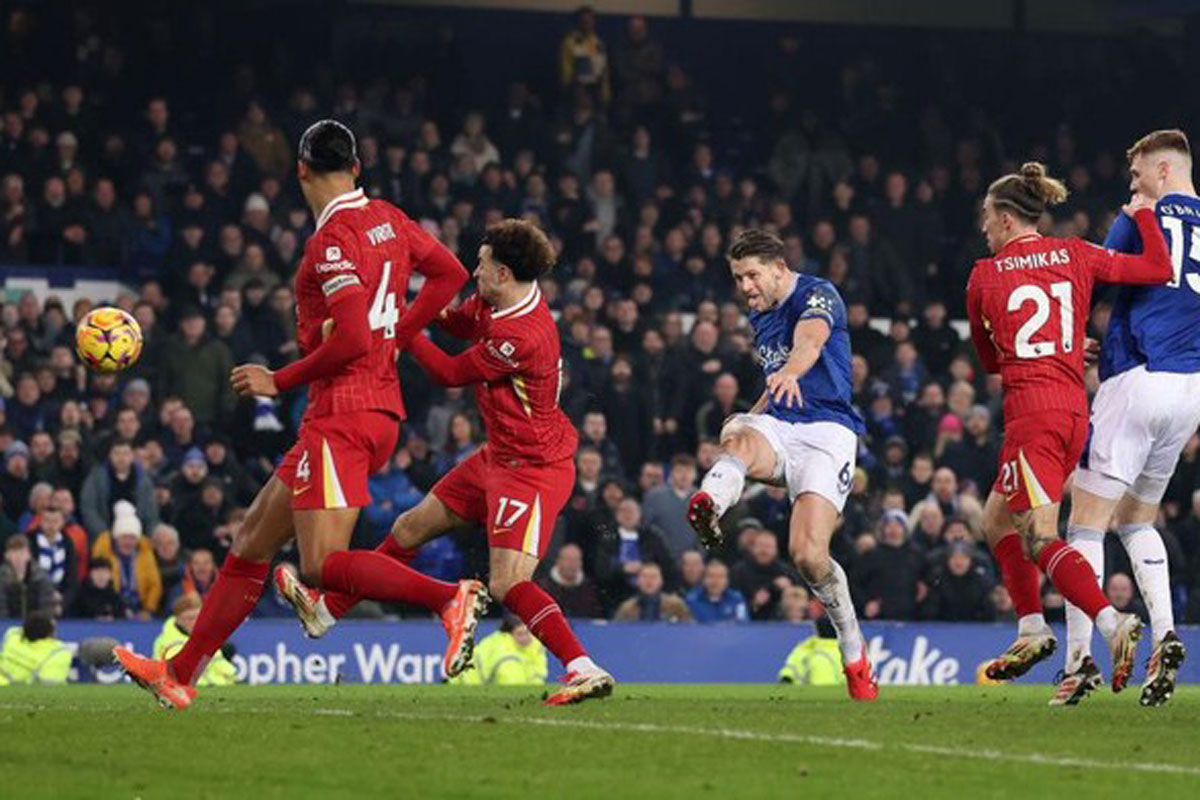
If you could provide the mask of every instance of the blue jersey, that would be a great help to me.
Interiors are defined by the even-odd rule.
[[[1160,199],[1156,207],[1156,213],[1170,252],[1174,270],[1174,278],[1167,284],[1147,286],[1122,285],[1117,289],[1109,326],[1103,343],[1099,363],[1100,379],[1104,380],[1140,365],[1151,371],[1186,373],[1200,372],[1200,198],[1171,193]],[[1141,253],[1142,243],[1135,224],[1127,215],[1121,214],[1116,219],[1105,241],[1105,247],[1124,253]]]
[[[763,312],[750,311],[750,320],[755,332],[755,346],[764,375],[768,376],[777,371],[786,363],[792,351],[795,327],[801,320],[815,318],[826,320],[832,330],[815,364],[799,381],[802,398],[801,406],[782,406],[770,397],[765,413],[788,422],[807,422],[826,421],[838,423],[859,434],[865,431],[863,420],[852,404],[851,375],[851,349],[844,303],[835,288],[828,281],[803,274],[797,274],[794,290],[774,308]]]

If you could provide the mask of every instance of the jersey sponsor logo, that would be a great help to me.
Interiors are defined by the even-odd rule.
[[[782,344],[774,346],[762,345],[756,349],[757,356],[764,372],[771,372],[784,364],[790,356],[791,349],[789,345]]]
[[[372,245],[378,245],[386,241],[396,238],[396,234],[390,223],[385,223],[370,229],[365,233]]]
[[[342,260],[342,253],[339,246],[329,246],[326,248],[325,257],[326,261],[331,262],[336,262]]]
[[[505,341],[499,346],[499,350],[502,355],[506,357],[511,358],[515,351],[515,347],[511,342]]]
[[[1019,256],[1012,256],[994,260],[998,272],[1039,268],[1065,265],[1070,263],[1070,254],[1066,247],[1055,251],[1035,253]]]
[[[316,264],[314,268],[317,273],[341,272],[355,270],[357,265],[347,259],[334,262]]]
[[[361,282],[357,275],[349,274],[341,274],[329,279],[322,284],[322,290],[326,297],[328,297],[345,288],[352,286],[361,286]]]

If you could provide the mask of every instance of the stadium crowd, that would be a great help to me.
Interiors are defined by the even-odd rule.
[[[980,500],[995,479],[1000,395],[951,320],[961,315],[966,272],[983,250],[975,209],[988,180],[1025,154],[1045,160],[1071,184],[1071,199],[1045,228],[1100,239],[1125,195],[1119,137],[1094,150],[1049,116],[1028,142],[1003,138],[999,120],[951,103],[919,105],[925,87],[907,85],[870,59],[847,56],[827,92],[806,93],[796,35],[781,35],[763,97],[768,124],[750,153],[712,135],[720,114],[642,16],[621,20],[620,35],[602,40],[589,10],[564,23],[556,88],[541,93],[517,73],[495,107],[470,108],[430,90],[428,76],[405,74],[328,86],[272,81],[245,65],[228,67],[237,111],[213,119],[179,95],[145,92],[131,65],[146,64],[138,44],[82,10],[51,34],[30,9],[16,8],[6,18],[0,49],[16,56],[47,45],[72,62],[41,74],[0,71],[0,264],[115,267],[131,290],[109,299],[137,316],[147,339],[141,362],[117,376],[87,373],[73,354],[73,324],[91,303],[11,293],[0,308],[0,541],[0,618],[36,610],[99,619],[166,615],[181,594],[206,592],[255,492],[291,440],[305,398],[237,400],[227,384],[232,365],[256,360],[276,368],[297,357],[290,280],[314,223],[293,181],[294,144],[308,123],[331,113],[359,134],[363,187],[420,220],[471,268],[483,227],[508,215],[534,218],[552,234],[561,259],[542,291],[559,318],[568,379],[561,401],[581,432],[577,483],[541,580],[570,615],[619,619],[803,620],[812,613],[809,595],[786,555],[789,507],[783,490],[755,486],[728,519],[726,546],[703,554],[683,515],[686,500],[715,458],[722,420],[753,403],[763,388],[746,317],[735,296],[724,257],[726,242],[745,225],[769,225],[783,236],[792,268],[828,277],[845,298],[853,346],[855,398],[868,426],[834,555],[846,568],[866,619],[986,620],[1012,618],[1012,606],[980,541]],[[410,417],[392,463],[375,477],[356,543],[370,546],[450,468],[478,448],[483,436],[469,391],[437,389],[407,357],[399,366]],[[1162,521],[1179,613],[1200,622],[1200,437],[1192,437],[1171,486]],[[416,567],[452,580],[486,565],[478,531],[427,545]],[[1118,608],[1142,610],[1123,549],[1112,547],[1107,592]],[[1103,303],[1092,318],[1094,336],[1105,328]],[[1047,588],[1048,610],[1061,615],[1062,601]],[[271,596],[258,613],[287,613]]]

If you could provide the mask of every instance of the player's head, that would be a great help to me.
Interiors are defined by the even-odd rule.
[[[751,310],[762,311],[769,309],[782,300],[791,286],[790,279],[792,274],[785,260],[785,246],[781,238],[771,231],[760,228],[746,228],[734,240],[726,254],[736,283]]]
[[[323,119],[314,123],[302,134],[298,147],[298,159],[297,172],[302,188],[307,193],[310,183],[332,176],[353,180],[358,176],[360,169],[355,136],[349,128],[333,119]]]
[[[1189,141],[1185,133],[1177,129],[1166,129],[1152,132],[1142,137],[1127,150],[1131,190],[1154,200],[1175,189],[1190,188],[1192,176],[1192,161]]]
[[[479,293],[485,301],[494,304],[507,290],[522,287],[539,279],[553,267],[556,257],[554,248],[548,237],[534,224],[525,220],[507,219],[487,227],[478,251],[478,264],[474,273]]]
[[[1047,175],[1045,166],[1037,162],[1029,162],[1022,165],[1018,172],[1003,176],[992,183],[984,200],[981,228],[986,237],[989,248],[994,254],[1012,239],[1035,230],[1041,217],[1049,207],[1062,203],[1067,198],[1067,190],[1062,182]]]

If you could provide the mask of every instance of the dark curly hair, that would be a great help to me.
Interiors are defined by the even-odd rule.
[[[547,235],[531,222],[518,219],[507,219],[488,227],[483,236],[481,244],[490,245],[493,259],[510,269],[518,281],[527,282],[536,280],[544,275],[554,266],[556,259],[554,248]]]

